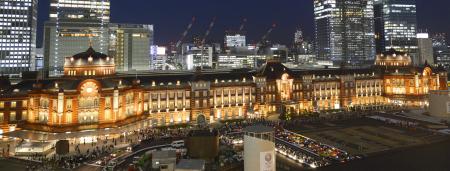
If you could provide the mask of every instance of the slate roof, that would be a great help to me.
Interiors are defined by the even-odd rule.
[[[82,52],[75,55],[72,57],[76,60],[79,59],[86,59],[86,60],[90,57],[91,57],[95,60],[96,59],[106,59],[108,56],[105,54],[98,52],[97,52],[91,47],[90,47],[84,52]]]

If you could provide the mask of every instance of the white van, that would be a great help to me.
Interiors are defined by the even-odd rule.
[[[179,140],[177,141],[173,141],[171,144],[172,147],[175,148],[179,148],[184,147],[185,143],[184,140]]]

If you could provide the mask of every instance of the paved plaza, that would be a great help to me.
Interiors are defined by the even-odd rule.
[[[370,156],[364,159],[343,164],[337,165],[333,165],[317,169],[317,171],[334,171],[338,170],[349,171],[396,171],[403,170],[426,171],[446,171],[450,170],[450,162],[447,160],[450,159],[450,140],[445,140],[445,141],[429,144],[400,149],[387,152],[376,155]]]
[[[354,127],[335,130],[322,131],[318,132],[310,133],[305,134],[306,136],[327,144],[331,144],[348,152],[357,155],[374,153],[402,147],[406,147],[416,145],[423,144],[424,142],[425,135],[411,135],[406,132],[395,129],[382,126],[362,126],[360,127]]]
[[[447,138],[442,135],[435,134],[412,127],[384,124],[386,123],[377,120],[366,118],[357,118],[355,119],[340,121],[328,121],[317,123],[303,124],[295,129],[295,132],[297,132],[308,137],[327,144],[337,147],[354,155],[368,155],[381,152],[402,148],[432,143],[444,140]]]

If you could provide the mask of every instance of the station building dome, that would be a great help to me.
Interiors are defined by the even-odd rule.
[[[375,64],[375,65],[380,66],[410,66],[412,63],[411,56],[410,56],[406,53],[397,51],[393,49],[390,49],[390,50],[377,55],[376,57]]]
[[[106,76],[115,74],[115,66],[114,59],[105,54],[96,51],[90,46],[85,52],[79,53],[70,57],[65,57],[64,72],[64,76]]]

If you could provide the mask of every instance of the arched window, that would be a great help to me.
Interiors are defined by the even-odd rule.
[[[431,76],[432,75],[432,71],[431,69],[432,68],[426,67],[423,72],[423,76]]]

